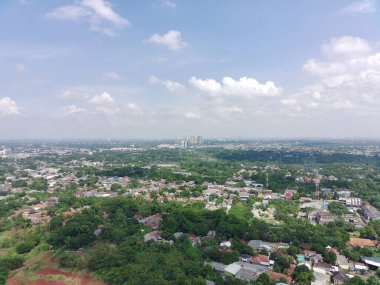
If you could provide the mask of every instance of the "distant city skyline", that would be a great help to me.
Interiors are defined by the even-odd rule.
[[[107,0],[5,0],[0,2],[0,88],[0,139],[151,139],[182,138],[192,134],[206,138],[380,138],[380,30],[379,0],[337,0],[283,1],[267,0],[211,1],[157,0],[135,1]]]

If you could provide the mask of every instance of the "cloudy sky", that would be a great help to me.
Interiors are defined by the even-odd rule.
[[[176,0],[2,0],[0,6],[0,138],[177,138],[187,135],[202,135],[207,138],[226,137],[380,137],[380,0],[301,0],[297,1],[269,0],[206,0],[198,1]]]

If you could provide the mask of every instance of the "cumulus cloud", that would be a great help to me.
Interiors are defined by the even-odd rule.
[[[87,93],[76,90],[67,90],[63,92],[61,96],[62,99],[74,99],[85,100],[89,98],[89,94]]]
[[[340,57],[348,58],[352,58],[365,55],[371,53],[373,49],[370,43],[362,38],[349,36],[345,36],[338,38],[333,38],[327,43],[322,45],[321,49],[324,56],[333,58]]]
[[[113,116],[120,112],[120,108],[115,104],[115,99],[107,92],[103,92],[102,94],[94,96],[89,101],[90,104],[94,105],[96,113],[101,114],[108,116]]]
[[[0,117],[5,117],[13,115],[17,115],[21,112],[19,112],[19,108],[15,101],[8,97],[4,97],[0,99]]]
[[[73,21],[82,20],[88,22],[90,25],[90,29],[104,34],[108,36],[115,36],[116,34],[114,28],[117,27],[118,28],[128,26],[130,25],[129,21],[125,18],[121,16],[113,10],[111,5],[108,1],[104,0],[81,0],[71,5],[61,6],[50,12],[45,15],[47,18],[59,20],[64,20]],[[104,25],[112,25],[110,27]]]
[[[265,83],[261,83],[255,79],[247,77],[243,77],[238,80],[236,80],[230,77],[224,77],[221,82],[219,82],[213,79],[199,79],[193,76],[189,80],[190,85],[201,91],[206,93],[211,96],[216,97],[222,96],[241,97],[245,97],[247,98],[259,96],[274,96],[278,95],[282,93],[282,89],[276,86],[274,82],[268,81]]]
[[[342,11],[344,13],[364,13],[366,14],[371,13],[375,13],[376,11],[376,4],[375,0],[358,0],[343,8]]]
[[[304,88],[298,93],[290,95],[281,101],[282,105],[293,111],[306,112],[310,114],[311,110],[322,112],[346,111],[350,116],[357,115],[374,114],[380,107],[380,98],[377,93],[380,88],[380,50],[375,44],[360,38],[349,36],[344,36],[340,38],[335,38],[321,46],[321,57],[317,59],[309,59],[303,66],[304,70],[316,80],[312,85]]]
[[[114,72],[107,72],[109,73],[105,73],[103,77],[103,79],[108,80],[121,80],[121,76],[118,73]]]
[[[181,36],[181,32],[180,32],[176,30],[171,30],[165,34],[161,35],[157,33],[152,35],[149,39],[148,41],[155,44],[162,45],[167,47],[171,50],[174,51],[178,51],[188,46],[186,42],[182,40]]]
[[[161,85],[171,92],[176,92],[183,91],[185,88],[185,86],[177,82],[169,80],[162,80],[158,78],[155,76],[150,76],[149,81],[150,84]]]
[[[73,104],[68,106],[63,107],[61,111],[64,116],[70,116],[75,114],[82,113],[86,111],[85,109],[77,106]]]
[[[93,105],[98,105],[113,104],[115,100],[114,99],[108,92],[103,92],[102,94],[98,95],[95,96],[90,99],[90,103],[95,104]]]

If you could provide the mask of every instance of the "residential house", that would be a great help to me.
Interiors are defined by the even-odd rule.
[[[271,282],[275,283],[281,281],[286,283],[287,284],[291,284],[292,280],[291,276],[276,272],[272,271],[269,271],[268,274],[269,277]]]
[[[270,261],[268,256],[259,254],[260,255],[254,256],[253,255],[250,259],[250,263],[255,264],[266,266],[271,266]]]
[[[369,257],[361,256],[361,260],[369,267],[373,269],[379,269],[380,267],[380,257]]]
[[[161,233],[162,235],[162,231],[157,230],[153,230],[155,231],[152,231],[144,235],[144,242],[153,241],[158,241],[162,240]]]
[[[296,190],[290,189],[286,189],[284,192],[284,198],[287,200],[291,200],[293,196],[293,195],[297,194],[298,191]]]
[[[341,272],[335,272],[334,274],[333,272],[332,278],[333,284],[337,285],[341,285],[345,283],[344,282],[350,279],[350,277],[348,275]]]
[[[374,207],[368,203],[363,203],[362,207],[361,208],[362,212],[362,216],[365,220],[370,221],[375,220],[379,220],[380,218],[380,211],[378,210]]]
[[[347,259],[344,255],[338,254],[337,255],[336,264],[339,268],[341,270],[349,270],[349,263]]]

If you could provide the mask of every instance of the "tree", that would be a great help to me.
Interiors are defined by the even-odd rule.
[[[311,283],[314,279],[314,277],[313,273],[307,266],[303,265],[296,267],[292,275],[293,279],[300,285],[307,285]]]
[[[116,191],[122,189],[122,185],[121,185],[118,183],[113,183],[111,186],[111,190],[114,191]]]
[[[269,285],[271,284],[269,276],[267,273],[262,273],[257,279],[255,283],[256,284],[265,285]]]
[[[44,191],[47,190],[48,184],[47,180],[44,178],[37,178],[31,183],[30,188],[34,190]]]
[[[353,276],[355,277],[351,278],[344,282],[344,285],[364,285],[367,283],[364,280],[357,276]]]
[[[328,210],[332,213],[337,215],[341,215],[347,213],[348,213],[347,207],[342,204],[334,201],[335,202],[331,202],[328,206]]]
[[[322,255],[323,255],[323,258],[325,262],[330,264],[335,265],[337,257],[335,253],[330,251],[325,250]]]

